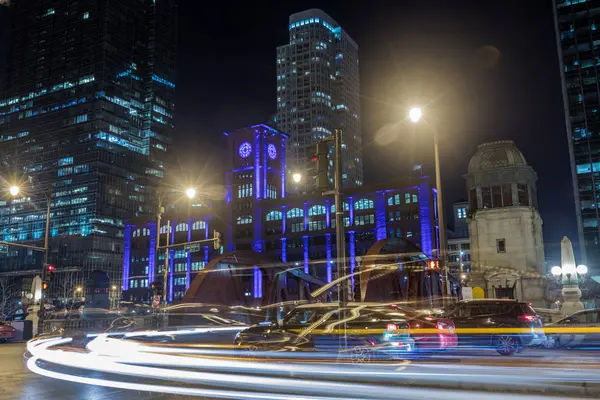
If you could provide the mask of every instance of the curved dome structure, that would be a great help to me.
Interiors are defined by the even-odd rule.
[[[468,173],[475,173],[479,171],[508,167],[521,166],[519,167],[527,166],[527,163],[523,155],[513,142],[509,140],[502,140],[479,145],[477,151],[470,161],[468,168]]]

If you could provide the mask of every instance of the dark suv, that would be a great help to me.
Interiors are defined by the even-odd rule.
[[[460,347],[493,349],[502,355],[511,355],[529,346],[543,343],[546,339],[542,329],[542,320],[536,313],[529,304],[513,300],[489,299],[491,300],[464,300],[444,309],[444,316],[453,320],[457,331]]]

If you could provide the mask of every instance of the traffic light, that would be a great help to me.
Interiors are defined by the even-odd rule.
[[[322,141],[317,143],[315,158],[316,158],[316,187],[320,190],[324,190],[329,188],[328,173],[328,152],[329,154],[328,142]]]
[[[152,295],[158,296],[162,296],[163,289],[163,285],[162,282],[156,281],[151,283],[150,287]]]
[[[55,271],[55,266],[53,265],[48,264],[47,266],[46,264],[46,277],[45,281],[49,282],[53,279]]]
[[[435,260],[431,260],[429,263],[429,269],[432,270],[439,269],[439,261]]]
[[[222,241],[222,235],[221,233],[214,230],[213,233],[214,243],[213,241],[214,248],[215,250],[219,250],[223,244]]]
[[[47,290],[48,288],[48,282],[44,281],[41,284],[42,291],[43,290]]]

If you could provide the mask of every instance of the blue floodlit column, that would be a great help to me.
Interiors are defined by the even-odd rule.
[[[309,272],[309,251],[308,246],[309,248],[308,240],[308,236],[303,236],[304,264],[304,273],[308,274]]]
[[[326,256],[327,260],[326,271],[326,276],[327,282],[331,282],[332,280],[332,257],[331,238],[331,234],[326,234]]]
[[[154,282],[156,267],[156,247],[157,233],[159,230],[156,225],[156,223],[148,224],[150,232],[149,248],[148,261],[148,280],[149,284]]]
[[[124,291],[129,289],[129,282],[130,258],[131,236],[131,225],[126,225],[124,235],[124,253],[123,266],[122,289]]]
[[[186,254],[187,261],[186,259],[186,290],[189,289],[191,276],[191,251]],[[187,241],[190,242],[192,237],[192,228],[193,222],[191,217],[189,218],[188,219],[188,230]]]

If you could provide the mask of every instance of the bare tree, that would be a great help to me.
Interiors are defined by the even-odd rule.
[[[65,272],[58,272],[55,277],[54,293],[64,305],[65,311],[70,311],[75,303],[75,297],[80,296],[75,292],[78,286],[81,282],[81,275],[80,271],[67,271]]]
[[[10,312],[13,311],[13,297],[15,293],[14,278],[8,277],[0,277],[0,321],[5,320]]]

